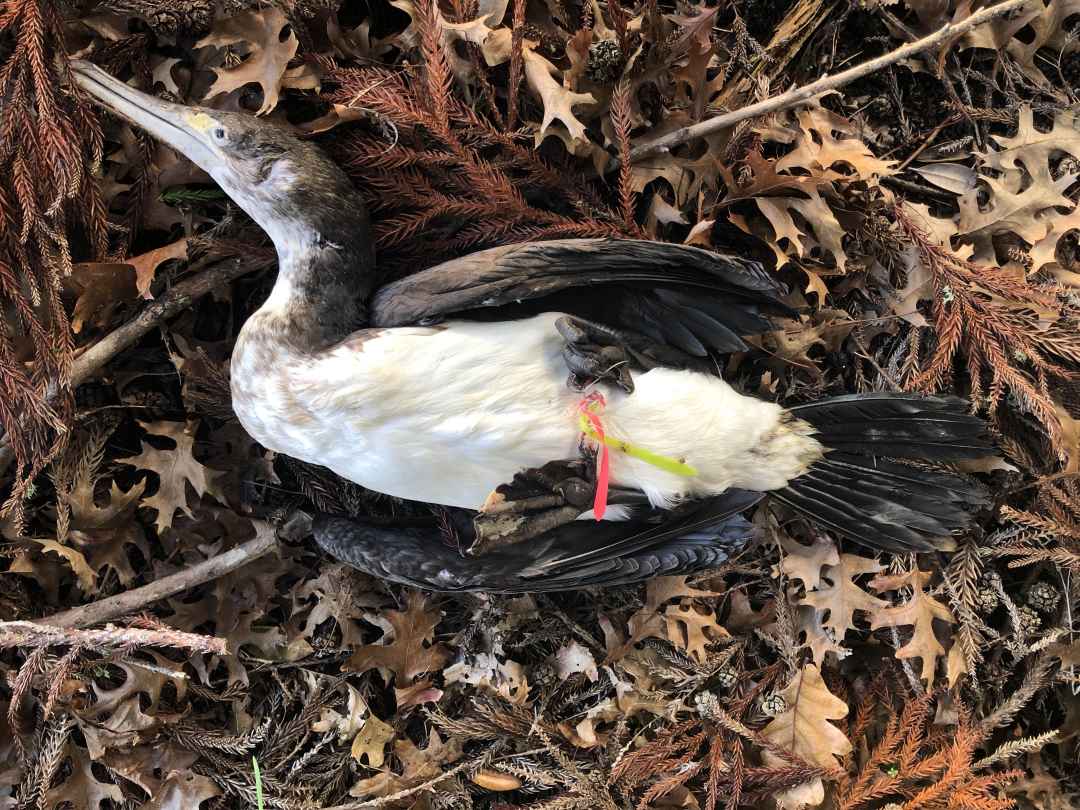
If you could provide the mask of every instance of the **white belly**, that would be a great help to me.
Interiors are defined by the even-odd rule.
[[[559,313],[548,313],[529,319],[498,323],[452,322],[440,326],[388,329],[360,344],[350,342],[317,358],[280,358],[271,374],[256,375],[244,367],[245,357],[233,357],[234,376],[258,377],[240,391],[234,390],[234,406],[245,428],[266,447],[327,468],[368,488],[401,498],[476,509],[497,485],[510,480],[517,471],[553,460],[577,457],[580,436],[576,409],[583,395],[567,389],[561,338],[553,325]],[[697,478],[678,476],[614,451],[611,455],[612,483],[641,489],[659,506],[686,496],[716,493],[733,486],[761,490],[777,488],[805,468],[807,439],[778,427],[780,407],[740,395],[720,379],[696,373],[659,369],[635,375],[635,394],[603,388],[608,404],[602,415],[605,431],[660,454],[683,459],[698,470]]]

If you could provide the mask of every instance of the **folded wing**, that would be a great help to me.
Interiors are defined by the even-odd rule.
[[[689,246],[640,240],[571,239],[501,246],[449,261],[386,285],[374,297],[371,312],[372,326],[401,326],[463,316],[481,319],[522,317],[542,311],[559,311],[644,337],[657,347],[657,356],[688,361],[706,356],[711,351],[723,353],[747,349],[742,337],[773,329],[767,315],[791,313],[781,298],[787,291],[756,262]]]

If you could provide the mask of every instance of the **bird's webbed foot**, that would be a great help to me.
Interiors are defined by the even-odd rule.
[[[628,393],[633,393],[634,385],[630,370],[630,363],[636,356],[628,336],[614,329],[582,319],[565,315],[557,320],[555,326],[566,342],[562,353],[570,372],[568,385],[578,391],[597,381],[606,381],[616,385]]]
[[[468,550],[469,555],[483,554],[491,550],[531,539],[576,519],[582,514],[592,508],[596,485],[593,464],[584,458],[549,462],[538,468],[531,468],[516,474],[511,482],[499,485],[488,497],[474,519],[475,540]]]

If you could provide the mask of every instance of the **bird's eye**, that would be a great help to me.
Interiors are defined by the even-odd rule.
[[[218,127],[213,130],[213,136],[215,140],[220,141],[224,141],[226,136],[226,131],[223,127]]]

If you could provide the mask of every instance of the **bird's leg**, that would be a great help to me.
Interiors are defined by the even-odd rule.
[[[475,540],[468,550],[469,555],[482,554],[497,548],[531,539],[575,519],[592,507],[595,490],[594,462],[583,458],[550,462],[538,468],[531,468],[516,474],[511,482],[498,486],[489,496],[474,519]]]
[[[555,326],[566,342],[562,353],[570,372],[568,383],[572,389],[581,390],[591,383],[598,381],[608,381],[618,386],[628,393],[633,393],[634,385],[630,372],[632,351],[625,336],[608,327],[570,316],[562,316],[556,322]]]

